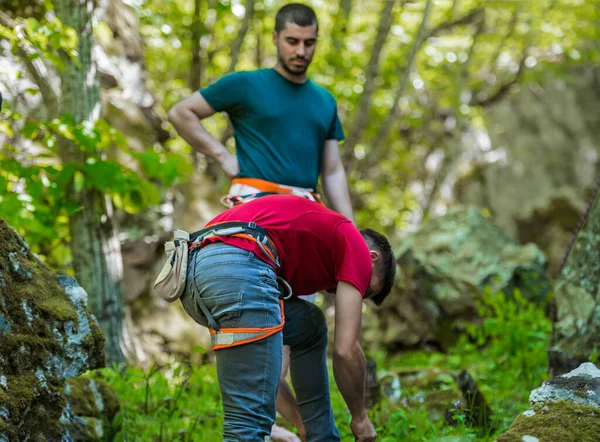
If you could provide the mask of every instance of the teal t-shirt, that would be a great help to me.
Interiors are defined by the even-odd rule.
[[[330,93],[310,80],[303,84],[290,82],[273,69],[262,69],[256,71],[231,73],[200,92],[214,110],[227,112],[232,122],[235,132],[236,152],[240,167],[239,177],[257,178],[281,184],[316,189],[325,141],[330,139],[343,140],[344,135],[337,113],[336,101]]]

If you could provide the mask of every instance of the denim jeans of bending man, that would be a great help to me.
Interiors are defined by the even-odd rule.
[[[276,416],[276,400],[281,368],[283,343],[291,346],[290,368],[292,381],[309,442],[340,441],[331,408],[326,360],[327,328],[323,312],[312,303],[297,299],[285,300],[286,323],[283,331],[260,341],[216,351],[217,373],[221,391],[224,414],[224,441],[262,441],[269,435]],[[185,311],[202,326],[209,325],[197,304],[189,284],[196,283],[197,292],[219,325],[224,328],[237,327],[270,327],[280,324],[279,292],[275,273],[271,266],[259,259],[251,252],[218,243],[203,248],[192,255],[189,261],[186,288],[181,298]]]

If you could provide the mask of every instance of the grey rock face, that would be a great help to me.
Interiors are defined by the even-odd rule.
[[[593,363],[584,363],[578,368],[564,375],[556,377],[531,392],[530,399],[531,404],[544,404],[556,402],[562,400],[567,400],[576,403],[593,406],[600,409],[600,371]]]
[[[573,81],[557,81],[552,73],[547,80],[526,87],[509,101],[505,100],[486,110],[489,131],[493,156],[487,157],[489,151],[474,152],[471,172],[458,178],[455,191],[459,203],[489,208],[500,226],[523,242],[535,242],[548,258],[551,273],[555,274],[573,231],[585,207],[589,192],[596,180],[600,167],[600,146],[596,141],[600,135],[600,114],[596,108],[600,95],[600,84],[597,80],[600,71],[597,66],[587,65],[571,70]],[[505,157],[507,161],[496,161],[489,158]]]
[[[71,425],[80,417],[70,412],[71,407],[65,391],[65,380],[79,376],[87,370],[104,366],[104,340],[96,320],[87,308],[87,294],[77,283],[75,279],[54,273],[35,256],[21,237],[1,219],[0,222],[0,270],[2,277],[0,288],[0,440],[73,440]]]
[[[455,321],[474,321],[477,317],[477,301],[489,293],[504,292],[509,298],[517,288],[523,297],[531,301],[544,302],[551,289],[551,282],[545,271],[546,260],[539,248],[533,244],[521,245],[475,208],[455,208],[443,216],[422,225],[421,229],[401,241],[402,247],[396,254],[399,266],[396,287],[386,302],[386,307],[377,312],[379,329],[366,333],[364,337],[394,347],[409,347],[426,341],[444,348],[452,344],[457,335],[453,331]]]
[[[507,432],[497,437],[496,442],[513,442],[518,441],[533,442],[537,440],[541,441],[564,442],[596,442],[600,440],[600,371],[593,363],[585,363],[565,375],[555,377],[531,392],[530,401],[532,408],[519,415]]]

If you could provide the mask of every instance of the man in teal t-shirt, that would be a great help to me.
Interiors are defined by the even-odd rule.
[[[335,99],[329,92],[308,79],[306,71],[313,58],[318,36],[318,22],[313,10],[308,6],[292,3],[281,8],[276,16],[273,40],[277,48],[277,63],[273,68],[230,74],[178,103],[169,111],[169,120],[184,139],[196,150],[216,160],[233,183],[229,196],[233,194],[234,187],[238,196],[244,197],[247,189],[262,191],[261,185],[274,184],[266,193],[279,191],[276,186],[285,186],[288,192],[292,186],[294,194],[304,195],[306,189],[315,190],[320,175],[323,190],[332,209],[353,221],[353,214],[346,175],[339,151],[339,141],[345,139],[338,116]],[[232,122],[236,145],[236,156],[232,154],[203,128],[201,121],[217,112],[226,112]],[[304,429],[293,394],[286,383],[282,381],[277,402],[277,410],[304,434]],[[274,426],[273,440],[292,441],[298,439]],[[286,370],[290,358],[286,356],[283,364]]]
[[[337,113],[336,101],[330,93],[308,79],[302,83],[292,82],[275,69],[262,69],[255,71],[229,74],[210,86],[200,91],[201,95],[214,110],[227,112],[234,127],[236,150],[240,170],[237,177],[257,178],[276,183],[304,188],[316,188],[326,140],[343,140],[344,135]]]
[[[318,22],[313,10],[307,6],[293,3],[281,8],[277,14],[273,41],[277,48],[277,64],[271,69],[234,73],[225,76],[215,83],[176,104],[169,112],[169,120],[184,139],[195,149],[216,160],[231,180],[251,178],[286,186],[315,189],[320,174],[323,191],[332,209],[353,220],[353,213],[349,195],[346,174],[341,160],[338,143],[344,136],[337,114],[336,101],[330,93],[307,78],[306,71],[314,55],[318,33]],[[236,156],[232,154],[203,128],[201,121],[217,112],[227,112],[235,130]]]

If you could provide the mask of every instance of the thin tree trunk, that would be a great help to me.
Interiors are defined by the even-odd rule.
[[[88,303],[99,322],[106,340],[106,356],[109,363],[125,361],[120,346],[123,318],[123,303],[120,285],[122,273],[122,261],[119,241],[112,223],[111,208],[103,193],[85,186],[80,192],[73,192],[73,196],[82,208],[70,218],[71,246],[74,267],[78,281],[88,294]],[[79,65],[67,60],[66,69],[61,72],[61,113],[72,115],[77,124],[85,120],[93,121],[98,118],[100,107],[95,65],[92,59],[92,15],[94,8],[94,0],[59,0],[55,5],[57,17],[65,24],[74,28],[79,36]],[[84,163],[85,155],[77,146],[68,140],[62,139],[59,146],[59,154],[63,163]]]
[[[378,30],[373,47],[371,51],[371,55],[365,71],[365,80],[362,93],[359,100],[357,112],[351,125],[347,139],[345,143],[344,148],[346,155],[346,163],[350,162],[353,157],[354,148],[360,139],[368,124],[369,120],[369,112],[372,98],[375,88],[375,79],[379,73],[379,59],[393,22],[393,9],[395,4],[395,0],[391,0],[383,3]]]
[[[245,15],[242,24],[234,41],[232,42],[230,55],[231,57],[230,64],[227,72],[233,72],[237,64],[240,52],[246,35],[249,29],[254,16],[255,0],[247,0],[245,7]]]
[[[458,105],[454,113],[456,120],[456,126],[453,131],[453,135],[449,143],[443,157],[440,169],[433,181],[432,187],[422,211],[424,216],[430,215],[431,208],[438,196],[439,191],[451,172],[455,169],[456,162],[462,153],[461,150],[462,146],[461,139],[468,124],[466,117],[461,114],[460,109],[462,97],[466,91],[469,73],[469,69],[479,38],[484,30],[485,20],[482,15],[474,34],[472,43],[469,49],[468,55],[459,73],[456,90],[456,101]]]
[[[245,15],[238,34],[233,42],[232,41],[230,54],[231,58],[230,64],[227,72],[230,73],[234,71],[238,61],[243,42],[254,16],[254,8],[255,4],[254,0],[248,0],[245,5],[246,9]],[[220,168],[216,161],[207,158],[207,166],[206,173],[218,182],[221,176]],[[229,138],[233,137],[234,131],[230,120],[228,120],[227,126],[221,135],[220,140],[222,144],[225,144]]]
[[[259,25],[256,28],[255,32],[256,38],[256,47],[255,54],[256,58],[255,60],[257,68],[259,70],[262,66],[262,58],[263,60],[262,47],[261,37],[262,31],[262,27],[263,26]]]
[[[344,45],[344,39],[347,34],[348,23],[352,7],[352,0],[340,0],[339,3],[338,12],[335,16],[332,31],[332,39],[333,55],[338,56]]]
[[[202,66],[200,40],[203,26],[203,22],[201,16],[201,0],[194,0],[194,15],[191,26],[192,35],[191,39],[192,47],[192,58],[189,75],[188,84],[189,88],[193,91],[200,88],[202,73]]]
[[[415,59],[419,49],[425,40],[424,37],[432,4],[432,0],[427,0],[424,8],[422,21],[418,29],[417,34],[407,58],[406,64],[403,65],[399,64],[396,75],[400,80],[395,92],[392,107],[379,130],[373,145],[373,151],[369,156],[371,165],[376,163],[383,153],[387,148],[386,143],[388,137],[393,123],[396,120],[398,104],[406,88]]]
[[[600,184],[599,176],[586,217],[580,227],[554,288],[554,299],[556,307],[556,317],[553,326],[553,342],[549,350],[550,370],[554,376],[570,371],[582,363],[595,357],[597,363],[600,352],[600,196],[598,190]]]

